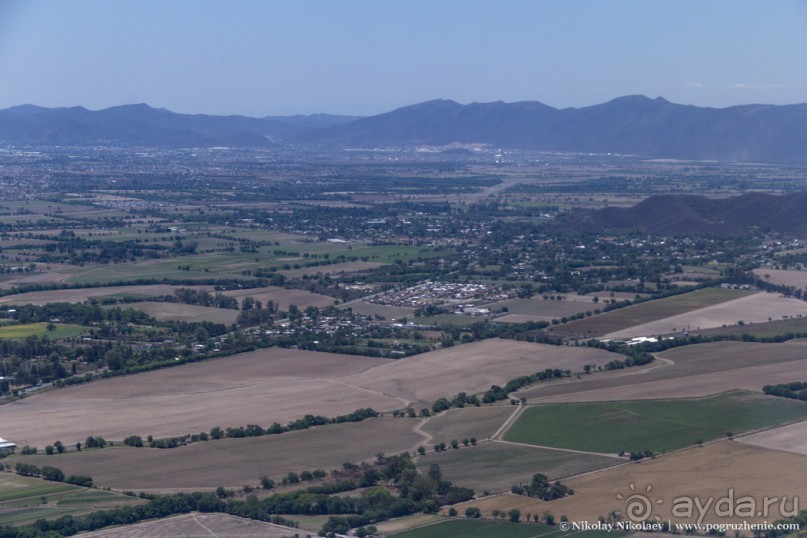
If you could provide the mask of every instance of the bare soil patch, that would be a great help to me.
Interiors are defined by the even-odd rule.
[[[42,447],[58,439],[67,444],[83,441],[90,435],[100,435],[109,440],[119,440],[129,435],[164,437],[210,430],[214,426],[233,426],[251,423],[267,426],[274,422],[285,423],[308,414],[317,414],[331,417],[367,407],[382,411],[402,407],[400,400],[366,389],[347,385],[331,378],[335,376],[359,372],[391,361],[365,357],[272,348],[203,362],[76,386],[36,395],[0,406],[0,421],[3,425],[3,436],[21,446],[25,444]]]
[[[450,397],[460,392],[477,393],[489,389],[492,384],[502,385],[512,378],[550,368],[567,369],[580,372],[585,364],[604,364],[615,358],[615,354],[592,348],[549,345],[498,339],[491,339],[442,349],[392,362],[362,373],[343,378],[347,383],[411,402],[423,401],[431,402],[441,397]]]

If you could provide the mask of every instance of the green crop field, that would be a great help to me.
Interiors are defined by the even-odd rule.
[[[537,445],[605,453],[613,453],[649,450],[659,453],[723,437],[729,432],[736,433],[766,427],[807,417],[807,403],[771,397],[744,391],[733,391],[705,398],[585,403],[551,404],[530,407],[506,434],[506,440]]]
[[[107,491],[89,488],[84,488],[63,483],[45,481],[40,479],[21,476],[3,472],[0,476],[0,525],[21,525],[30,524],[41,518],[52,519],[67,515],[78,515],[100,510],[143,503],[143,500]]]
[[[32,335],[40,337],[45,336],[52,340],[67,338],[79,335],[86,331],[85,327],[75,325],[59,324],[54,324],[55,328],[52,330],[48,330],[48,323],[44,322],[40,323],[8,325],[0,327],[0,339],[23,339]]]
[[[455,537],[474,538],[551,538],[565,536],[574,536],[578,538],[618,538],[626,534],[618,532],[592,531],[566,532],[560,530],[558,526],[552,526],[522,523],[501,522],[477,519],[455,519],[409,530],[392,535],[396,538],[450,538]]]

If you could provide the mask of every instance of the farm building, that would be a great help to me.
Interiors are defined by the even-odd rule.
[[[9,450],[14,451],[17,445],[0,437],[0,450]]]

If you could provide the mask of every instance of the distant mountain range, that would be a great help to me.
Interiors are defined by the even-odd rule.
[[[233,146],[242,147],[269,146],[309,130],[325,128],[358,119],[351,116],[339,116],[323,114],[256,118],[241,116],[223,116],[179,114],[163,109],[156,109],[143,104],[112,107],[98,111],[91,111],[82,107],[60,108],[48,108],[26,105],[0,110],[0,140],[10,143],[37,145],[67,145],[71,146],[116,144],[137,146],[176,147]]]
[[[80,107],[49,109],[27,105],[0,110],[0,139],[6,143],[50,145],[116,144],[185,147],[217,145],[244,146],[266,146],[274,143],[360,147],[444,146],[455,142],[487,144],[495,148],[588,153],[610,153],[660,158],[758,162],[807,163],[807,105],[746,105],[717,109],[674,104],[660,98],[652,99],[642,96],[628,96],[590,107],[558,109],[537,102],[460,104],[449,100],[431,101],[364,118],[327,115],[251,118],[242,116],[185,115],[141,105],[126,105],[93,112]]]
[[[756,193],[721,199],[714,199],[693,195],[664,195],[652,196],[629,208],[612,207],[581,213],[575,213],[574,218],[561,219],[557,224],[560,228],[582,232],[613,233],[623,233],[636,232],[666,236],[687,235],[727,237],[744,235],[752,229],[768,232],[807,232],[807,192],[797,192],[779,196]]]

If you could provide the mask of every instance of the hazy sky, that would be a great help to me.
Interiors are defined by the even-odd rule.
[[[737,104],[807,102],[807,0],[498,0],[316,0],[261,1],[233,0],[0,0],[0,108],[27,103],[49,106],[83,106],[93,109],[138,102],[187,113],[266,115],[322,112],[367,115],[435,98],[469,102],[537,100],[556,107],[581,107],[629,94],[659,95],[678,103],[722,107]]]

